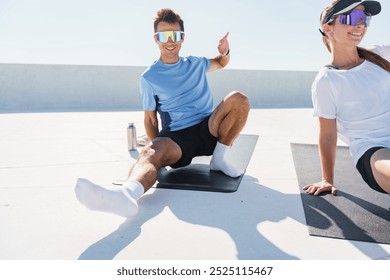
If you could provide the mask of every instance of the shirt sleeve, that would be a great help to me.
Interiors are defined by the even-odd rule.
[[[157,107],[156,101],[153,89],[149,82],[142,76],[140,80],[140,88],[142,101],[143,109],[147,111],[155,111]]]
[[[315,80],[312,85],[312,101],[314,109],[313,116],[318,117],[322,117],[328,119],[336,119],[337,109],[335,100],[329,80],[322,76],[318,77]]]
[[[202,58],[204,59],[205,69],[206,73],[208,71],[211,65],[211,60],[207,58]]]
[[[204,71],[205,72],[207,72],[209,69],[211,65],[211,59],[204,57],[190,56],[186,58],[188,59],[188,60],[197,64],[198,65],[200,65]]]

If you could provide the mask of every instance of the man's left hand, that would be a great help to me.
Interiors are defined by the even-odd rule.
[[[218,49],[219,53],[223,56],[226,56],[230,48],[229,45],[229,43],[227,38],[229,34],[229,32],[227,32],[225,36],[221,38],[219,42]]]

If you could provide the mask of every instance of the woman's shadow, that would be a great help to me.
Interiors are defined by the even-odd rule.
[[[277,205],[293,205],[297,203],[298,195],[294,194],[284,194],[259,184],[256,178],[249,176],[244,176],[241,186],[236,193],[231,194],[210,192],[209,193],[193,191],[155,189],[154,193],[144,195],[139,201],[139,212],[135,218],[128,219],[113,232],[90,246],[80,255],[79,259],[112,259],[138,237],[142,232],[141,228],[146,222],[160,214],[165,208],[169,208],[178,219],[193,224],[205,226],[222,230],[228,234],[234,242],[237,250],[237,259],[281,259],[288,260],[297,258],[281,250],[259,232],[257,228],[260,223],[268,221],[275,222],[280,221],[288,217],[292,218],[304,224],[300,214],[293,218],[287,207],[277,207]],[[210,252],[214,251],[213,244],[208,244]],[[206,252],[205,259],[209,256]]]

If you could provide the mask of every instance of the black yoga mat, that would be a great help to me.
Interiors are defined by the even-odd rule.
[[[294,163],[300,189],[300,194],[310,235],[333,238],[390,244],[390,196],[375,191],[367,186],[354,166],[353,162],[348,150],[348,147],[342,146],[337,147],[337,153],[335,171],[335,185],[338,191],[336,196],[329,194],[316,196],[308,195],[302,189],[305,185],[316,182],[321,181],[321,171],[318,148],[318,145],[298,144],[293,143],[291,146]]]
[[[218,171],[213,171],[209,169],[209,164],[211,156],[206,157],[198,157],[194,158],[191,164],[185,167],[174,169],[169,169],[162,168],[159,172],[156,187],[159,188],[163,188],[189,190],[219,192],[225,192],[225,193],[237,191],[244,174],[236,178],[232,178]],[[245,171],[249,163],[258,139],[258,135],[252,135],[241,134],[237,138],[229,152],[228,161],[240,170]]]

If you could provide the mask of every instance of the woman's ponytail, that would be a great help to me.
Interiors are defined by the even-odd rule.
[[[377,54],[367,49],[361,47],[357,47],[359,57],[363,58],[370,62],[375,64],[382,68],[388,72],[390,72],[390,62],[384,58]]]

